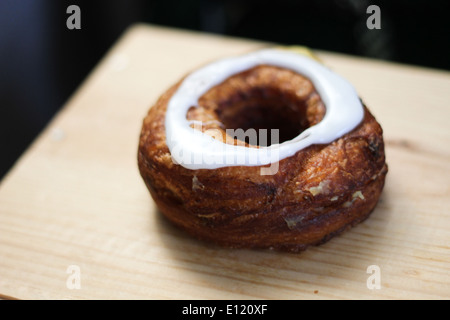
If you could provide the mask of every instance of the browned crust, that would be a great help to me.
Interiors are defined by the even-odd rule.
[[[381,127],[365,106],[364,120],[357,128],[330,144],[311,146],[280,162],[278,173],[270,176],[260,175],[260,167],[228,167],[211,170],[190,170],[173,163],[165,139],[165,113],[168,101],[177,88],[178,83],[161,96],[144,120],[139,143],[138,162],[140,172],[152,196],[160,210],[169,220],[197,238],[229,247],[242,248],[271,248],[296,252],[303,250],[308,246],[323,243],[335,235],[367,218],[376,205],[383,187],[387,171]],[[210,123],[210,127],[223,131],[223,119],[239,119],[231,113],[238,113],[241,100],[249,99],[248,92],[252,92],[250,99],[257,101],[280,98],[287,104],[299,109],[302,113],[301,126],[306,127],[313,125],[321,120],[325,110],[319,96],[309,80],[289,70],[268,66],[260,66],[234,76],[209,91],[199,101],[200,107],[190,110],[188,118]],[[228,116],[221,116],[221,112],[230,112]]]

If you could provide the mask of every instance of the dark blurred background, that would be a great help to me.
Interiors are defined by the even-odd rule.
[[[160,25],[276,42],[282,44],[298,44],[320,49],[446,70],[450,70],[450,0],[392,0],[376,1],[354,0],[270,0],[113,0],[70,1],[58,0],[0,0],[0,179],[52,117],[126,28],[137,21]],[[81,30],[70,30],[66,29],[67,7],[73,3],[81,8]],[[366,10],[373,3],[381,8],[381,30],[368,30],[366,26],[367,15]]]

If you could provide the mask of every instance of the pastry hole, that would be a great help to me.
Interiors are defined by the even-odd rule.
[[[216,133],[220,131],[226,142],[237,145],[245,143],[255,146],[269,146],[275,143],[282,143],[298,137],[303,131],[320,122],[325,114],[325,107],[313,85],[308,79],[292,71],[270,66],[262,65],[232,76],[219,85],[212,88],[198,100],[198,105],[189,109],[186,116],[191,126],[206,133],[214,132],[213,138],[217,137]],[[201,122],[201,127],[195,127],[192,121],[197,121]],[[278,137],[273,137],[271,133],[277,133]],[[256,133],[257,139],[252,139]]]
[[[304,101],[298,101],[273,89],[263,88],[239,97],[232,97],[228,100],[224,102],[215,110],[220,122],[224,125],[225,129],[233,129],[236,134],[232,137],[252,145],[267,146],[277,142],[271,140],[271,133],[273,129],[278,129],[278,144],[293,139],[310,126],[306,116],[306,106]],[[252,136],[252,131],[257,133],[258,138],[256,144]],[[264,134],[260,134],[260,129],[266,129],[266,138],[263,138]]]

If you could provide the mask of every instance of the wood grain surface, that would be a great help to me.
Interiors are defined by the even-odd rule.
[[[450,295],[450,147],[450,73],[321,52],[319,56],[324,63],[351,81],[384,129],[389,173],[381,200],[370,218],[355,228],[321,246],[312,248],[301,254],[276,253],[271,251],[229,250],[194,240],[168,223],[159,213],[148,193],[137,169],[137,145],[142,119],[151,105],[166,88],[188,72],[217,58],[248,52],[269,45],[258,42],[185,32],[138,24],[129,29],[2,181],[0,187],[0,298],[32,299],[448,299]],[[367,268],[373,264],[380,268],[381,289],[369,289]],[[73,290],[67,283],[71,265],[79,266],[81,287]]]

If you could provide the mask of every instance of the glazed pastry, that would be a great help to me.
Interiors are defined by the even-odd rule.
[[[381,127],[360,99],[352,86],[344,79],[309,57],[286,50],[266,49],[212,63],[190,74],[166,91],[151,109],[144,120],[139,143],[138,161],[140,173],[160,211],[173,223],[197,238],[232,248],[270,248],[295,252],[303,250],[310,245],[317,245],[367,218],[376,205],[384,185],[387,168]]]

